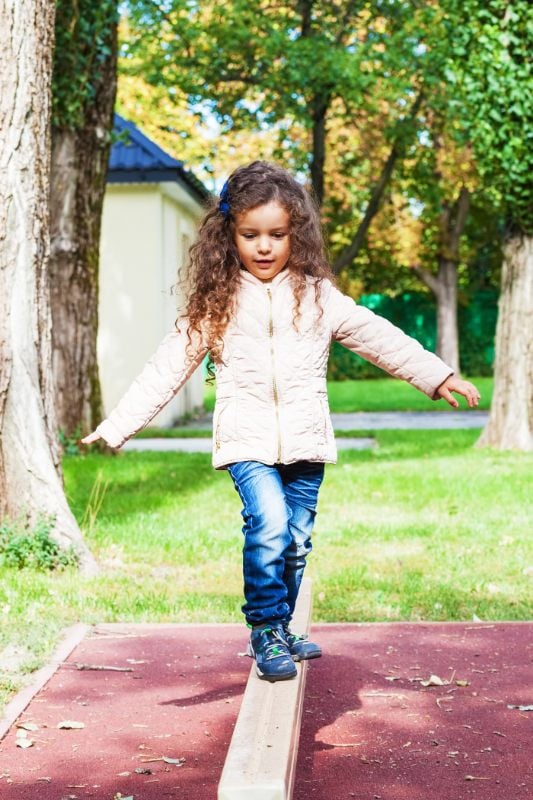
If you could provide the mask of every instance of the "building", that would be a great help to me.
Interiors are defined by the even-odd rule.
[[[192,243],[209,194],[201,182],[132,124],[116,114],[113,132],[121,137],[112,145],[103,210],[100,258],[100,289],[98,354],[104,411],[109,412],[139,372],[166,333],[172,329],[179,305],[183,303],[186,278],[184,271],[189,247]],[[170,403],[150,424],[165,427],[203,404],[203,376],[200,368]]]

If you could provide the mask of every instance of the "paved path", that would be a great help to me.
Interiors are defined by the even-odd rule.
[[[428,623],[314,625],[311,635],[323,645],[324,657],[309,663],[294,800],[503,800],[525,800],[532,795],[531,745],[533,721],[531,683],[533,660],[533,623]],[[30,723],[38,728],[26,734],[35,744],[25,750],[16,746],[18,728],[13,724],[0,745],[0,795],[3,800],[111,799],[118,793],[136,800],[213,800],[251,663],[243,654],[248,633],[243,625],[159,625],[104,625],[91,632],[77,646],[21,714],[17,724]],[[70,720],[84,725],[80,729],[58,729],[58,723]],[[444,685],[423,686],[431,674],[439,677]]]
[[[417,429],[480,428],[484,426],[488,419],[488,412],[475,410],[462,410],[458,411],[387,412],[331,413],[334,430],[367,430],[392,428]],[[208,414],[200,418],[192,420],[182,427],[186,429],[212,430],[212,414]]]
[[[340,431],[395,429],[446,429],[483,428],[487,421],[489,412],[481,411],[440,411],[416,412],[337,413],[331,414],[334,429]],[[211,453],[211,438],[185,438],[141,438],[128,441],[124,446],[124,450],[148,450],[198,452]],[[337,437],[336,441],[338,450],[370,449],[375,443],[372,438],[357,437]],[[183,425],[184,430],[191,429],[208,431],[212,429],[212,414]]]
[[[196,452],[211,453],[212,447],[212,442],[211,438],[198,438],[142,438],[129,440],[123,447],[124,450],[139,451],[149,450],[164,451],[173,451]],[[348,437],[342,438],[340,437],[336,439],[337,448],[340,450],[356,450],[369,449],[375,446],[375,441],[373,438],[361,437]]]

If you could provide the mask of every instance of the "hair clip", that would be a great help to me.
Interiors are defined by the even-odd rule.
[[[230,211],[229,192],[228,181],[226,181],[223,186],[220,195],[219,209],[220,211],[226,219],[229,217]]]

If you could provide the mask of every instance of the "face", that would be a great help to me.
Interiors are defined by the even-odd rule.
[[[264,281],[269,281],[282,271],[286,265],[290,254],[289,213],[278,203],[274,201],[236,215],[235,226],[235,242],[243,266],[256,277]]]

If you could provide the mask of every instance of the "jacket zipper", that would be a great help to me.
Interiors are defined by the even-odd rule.
[[[271,289],[267,287],[267,292],[270,305],[269,326],[270,349],[272,364],[272,386],[276,420],[277,436],[277,463],[281,463],[281,437],[279,411],[279,398],[277,384],[275,374],[275,361],[273,332],[273,310]]]

